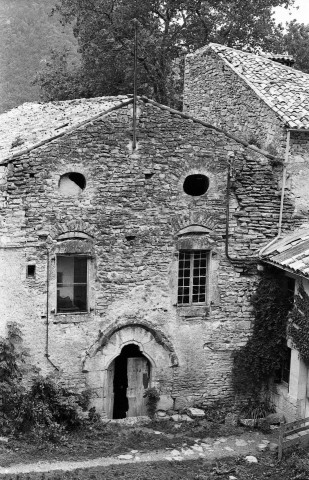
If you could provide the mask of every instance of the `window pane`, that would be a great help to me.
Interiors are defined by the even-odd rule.
[[[72,312],[87,311],[87,257],[61,256],[57,256],[57,312],[67,313]]]
[[[81,311],[86,311],[87,309],[87,285],[77,285],[79,286],[74,286],[74,303],[77,308]]]
[[[74,257],[70,257],[60,256],[57,259],[57,281],[58,285],[61,284],[73,284],[74,276]]]
[[[87,283],[87,258],[85,257],[75,257],[74,260],[74,283]]]
[[[206,286],[207,264],[207,260],[208,252],[204,251],[195,251],[191,252],[179,252],[179,264],[178,287],[178,303],[182,304],[205,303],[206,299]]]

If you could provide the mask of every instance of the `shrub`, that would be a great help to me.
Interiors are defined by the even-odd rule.
[[[34,379],[32,387],[24,394],[19,408],[18,416],[15,421],[15,431],[21,433],[29,432],[34,436],[39,438],[44,435],[51,441],[55,441],[62,438],[64,433],[80,426],[82,422],[80,415],[81,406],[80,401],[80,395],[72,392],[62,386],[58,378],[54,376],[49,376],[45,377],[39,376]],[[82,397],[82,404],[84,399]]]
[[[155,387],[151,387],[151,388],[146,389],[143,396],[147,399],[146,403],[148,414],[150,418],[153,418],[156,412],[158,402],[159,402],[160,397],[159,393]]]
[[[2,432],[6,433],[11,430],[13,420],[16,416],[25,389],[22,383],[23,372],[27,369],[26,364],[27,352],[22,345],[22,334],[16,323],[10,323],[7,327],[7,338],[0,337],[0,424],[0,428]]]
[[[52,441],[57,441],[62,438],[65,432],[80,426],[82,421],[79,413],[89,405],[90,391],[85,391],[80,394],[74,393],[63,387],[60,382],[60,377],[52,376],[42,377],[34,368],[29,366],[26,361],[28,355],[22,344],[22,335],[16,323],[8,325],[7,338],[0,338],[0,428],[3,433],[12,432],[17,435],[27,433],[39,440],[46,439]],[[23,377],[26,372],[35,374],[30,387],[26,389],[23,383]]]

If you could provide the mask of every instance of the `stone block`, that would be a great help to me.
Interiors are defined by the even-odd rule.
[[[277,452],[278,448],[278,444],[273,442],[272,441],[269,445],[269,450],[272,452]]]
[[[168,395],[160,395],[160,397],[159,401],[157,405],[157,409],[160,410],[169,410],[173,408],[174,402],[172,397]]]
[[[205,411],[201,409],[190,407],[192,408],[187,408],[186,410],[189,416],[193,418],[201,418],[205,416]]]
[[[265,420],[271,425],[277,425],[281,423],[285,423],[286,421],[285,417],[283,414],[277,413],[271,413],[265,417]]]

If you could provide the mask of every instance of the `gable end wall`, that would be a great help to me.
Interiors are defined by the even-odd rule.
[[[267,150],[273,154],[284,155],[286,135],[283,124],[271,109],[249,86],[244,80],[240,77],[214,52],[209,49],[205,51],[199,51],[186,57],[184,96],[184,111],[196,117],[218,126],[232,133],[249,142]]]

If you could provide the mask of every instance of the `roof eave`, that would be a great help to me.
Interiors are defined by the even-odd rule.
[[[259,260],[263,263],[266,263],[275,267],[279,269],[283,270],[296,276],[301,277],[307,280],[309,280],[309,275],[306,275],[301,272],[293,270],[287,266],[279,264],[269,259],[262,258]]]

